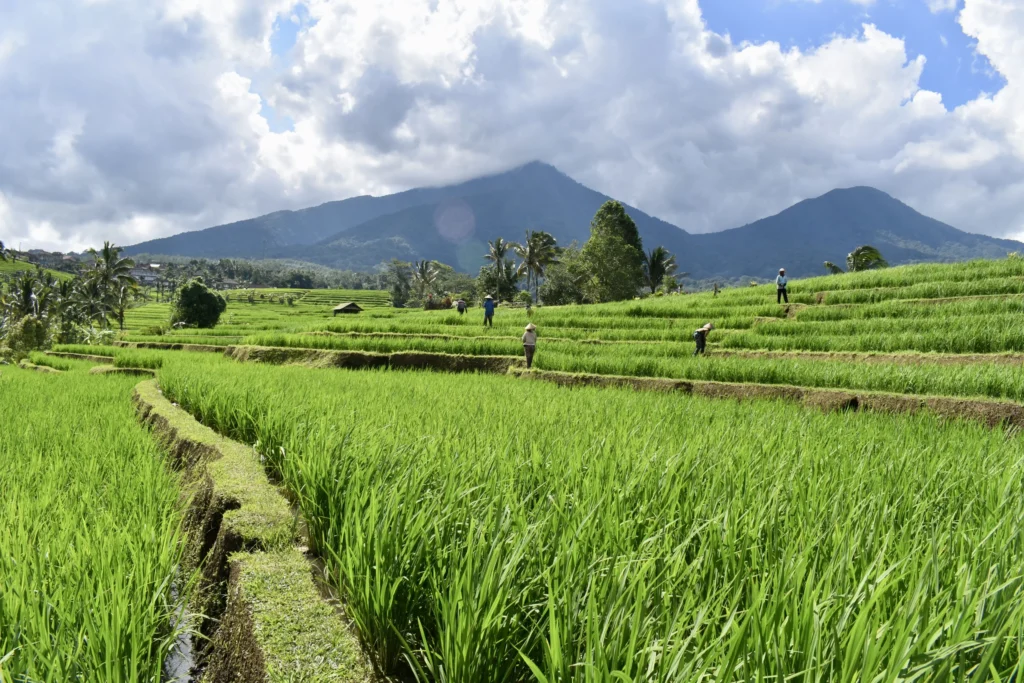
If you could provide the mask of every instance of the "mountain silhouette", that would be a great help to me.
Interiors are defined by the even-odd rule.
[[[125,253],[213,258],[289,258],[345,269],[368,270],[391,258],[437,260],[473,274],[483,263],[488,241],[501,237],[513,241],[522,240],[526,230],[544,230],[554,235],[560,245],[587,241],[592,215],[609,197],[588,188],[548,164],[534,162],[508,171],[445,187],[416,189],[382,197],[360,196],[297,211],[282,211],[247,220],[129,246]],[[780,213],[739,228],[706,234],[692,234],[627,205],[647,249],[660,245],[677,255],[680,269],[698,278],[770,277],[781,266],[793,277],[823,274],[824,260],[843,263],[848,252],[863,244],[875,245],[892,264],[1005,256],[1008,251],[1024,249],[1024,244],[964,232],[921,214],[885,193],[867,186],[834,190],[820,197],[803,201]]]

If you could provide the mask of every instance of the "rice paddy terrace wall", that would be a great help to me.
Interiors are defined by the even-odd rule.
[[[199,626],[201,634],[208,639],[199,651],[204,683],[252,682],[293,680],[314,682],[371,680],[371,672],[356,639],[335,607],[325,601],[314,583],[313,567],[300,544],[300,519],[269,480],[253,449],[218,435],[164,398],[154,380],[138,384],[133,395],[140,417],[167,448],[184,474],[190,501],[186,524],[188,542],[184,565],[187,571],[202,570],[193,612],[205,616]]]

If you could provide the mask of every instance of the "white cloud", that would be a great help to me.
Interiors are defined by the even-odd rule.
[[[285,208],[293,208],[367,192],[376,194],[470,177],[537,158],[552,162],[577,179],[694,231],[733,227],[838,186],[872,184],[960,228],[1000,235],[1024,232],[1024,93],[1023,9],[1017,0],[967,0],[959,19],[965,31],[1008,82],[1004,89],[948,112],[939,95],[920,88],[924,58],[908,59],[903,42],[871,25],[812,50],[785,49],[775,43],[737,45],[705,29],[696,0],[537,0],[307,0],[308,20],[286,62],[269,52],[274,20],[293,17],[295,0],[124,0],[87,5],[69,0],[39,0],[0,9],[0,239],[78,248],[108,239],[129,243]],[[264,103],[295,122],[292,130],[275,133],[261,113]]]
[[[951,11],[956,11],[958,4],[958,0],[926,0],[930,10],[934,13],[937,13]]]

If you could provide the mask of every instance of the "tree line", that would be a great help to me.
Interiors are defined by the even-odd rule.
[[[53,343],[102,343],[114,337],[113,324],[124,330],[126,310],[147,297],[132,273],[135,264],[132,259],[121,257],[122,249],[106,241],[100,250],[91,249],[87,252],[92,259],[80,273],[73,277],[58,277],[52,272],[38,267],[0,278],[0,361],[23,357],[30,351],[47,347]],[[200,277],[184,282],[177,294],[169,323],[193,326],[212,326],[224,308],[224,300],[208,290]],[[0,241],[0,261],[11,260],[10,253]]]
[[[543,302],[550,305],[593,303],[630,299],[647,289],[651,294],[677,289],[677,259],[661,245],[645,251],[637,226],[620,202],[608,201],[598,210],[591,223],[589,239],[580,247],[576,241],[565,247],[559,246],[554,236],[542,230],[526,230],[523,242],[512,242],[501,237],[489,242],[484,264],[475,279],[468,276],[455,277],[453,268],[435,261],[420,260],[414,263],[392,260],[385,269],[385,280],[395,306],[414,304],[430,307],[434,297],[461,297],[473,300],[489,295],[501,301]]]

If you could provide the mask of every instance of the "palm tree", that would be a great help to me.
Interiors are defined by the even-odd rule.
[[[643,267],[645,282],[653,294],[662,283],[666,276],[672,275],[677,269],[676,257],[661,246],[657,246],[648,253],[643,254],[644,260]]]
[[[512,244],[512,248],[523,261],[518,268],[518,275],[527,274],[527,289],[529,289],[532,281],[534,302],[538,299],[539,281],[548,266],[558,263],[559,250],[555,238],[549,233],[542,231],[526,231],[526,241],[522,244]]]
[[[87,322],[98,322],[103,328],[108,325],[108,315],[111,310],[110,300],[107,294],[103,289],[98,280],[94,279],[85,279],[74,292],[74,304],[77,310]]]
[[[114,316],[118,321],[120,330],[124,331],[124,325],[126,309],[134,302],[139,295],[140,291],[139,286],[133,282],[127,282],[119,285],[115,290],[110,298],[110,309]]]
[[[847,270],[850,272],[857,272],[861,271],[888,267],[888,264],[881,254],[878,249],[868,245],[863,245],[856,249],[847,256]]]
[[[847,259],[847,272],[857,272],[888,267],[888,264],[881,254],[879,250],[869,245],[863,245],[848,254]],[[839,274],[844,272],[840,267],[829,261],[825,261],[823,266],[832,274]]]
[[[34,272],[27,271],[20,274],[11,284],[7,305],[12,318],[18,320],[26,316],[33,315],[40,316],[39,300],[37,293],[39,282]]]
[[[131,271],[135,264],[132,259],[120,257],[121,249],[109,242],[105,242],[101,250],[90,249],[89,253],[95,258],[92,266],[87,272],[87,278],[98,281],[102,290],[112,293],[116,288],[129,283],[138,284],[131,275]]]
[[[422,260],[415,263],[412,276],[415,284],[416,284],[420,300],[424,299],[428,291],[432,291],[433,287],[438,275],[438,270],[432,261],[426,260]]]
[[[502,238],[498,237],[496,240],[488,242],[489,249],[485,257],[486,260],[491,261],[494,265],[498,265],[504,261],[509,250],[513,245]]]

